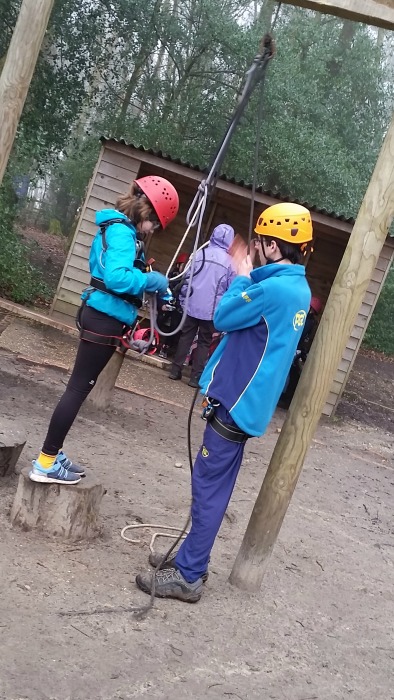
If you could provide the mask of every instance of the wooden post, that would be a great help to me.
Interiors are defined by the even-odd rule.
[[[394,30],[394,5],[393,0],[282,0],[284,4],[288,4],[325,13],[353,21],[357,21],[391,30]]]
[[[6,59],[0,78],[0,185],[2,181],[14,140],[17,128],[33,74],[54,1],[55,0],[23,0],[18,18],[8,51]]]
[[[340,266],[333,284],[314,342],[273,454],[230,577],[230,582],[246,590],[255,591],[260,588],[265,571],[294,490],[335,373],[387,235],[394,213],[394,114]]]
[[[109,362],[99,376],[95,386],[89,395],[88,399],[96,408],[105,409],[110,405],[111,400],[116,381],[122,366],[124,359],[125,353],[123,352],[116,351]]]

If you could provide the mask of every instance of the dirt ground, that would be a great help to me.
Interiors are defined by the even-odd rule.
[[[362,349],[358,354],[347,384],[342,401],[339,405],[337,415],[349,418],[390,431],[394,433],[394,357],[389,357],[377,352]]]
[[[132,698],[232,700],[372,700],[394,700],[393,568],[394,562],[394,531],[392,521],[394,486],[393,436],[394,361],[364,350],[357,358],[335,420],[319,425],[259,594],[245,594],[227,581],[285,414],[278,410],[264,439],[250,441],[236,489],[213,552],[209,579],[201,602],[193,606],[173,601],[158,601],[146,621],[138,622],[128,608],[147,602],[147,597],[134,586],[134,575],[146,567],[151,531],[140,532],[138,544],[127,543],[119,535],[125,524],[144,522],[182,526],[188,511],[190,492],[186,444],[187,413],[192,393],[185,383],[169,383],[162,369],[131,360],[125,361],[112,406],[104,414],[85,404],[65,445],[70,455],[98,477],[107,491],[101,507],[101,535],[92,542],[66,543],[42,534],[11,528],[9,517],[18,475],[0,481],[0,700],[128,700]],[[29,435],[17,469],[27,466],[40,449],[52,410],[63,389],[76,349],[76,339],[0,312],[0,402],[3,416],[11,418]],[[28,231],[34,263],[43,264],[54,287],[63,265],[64,253],[52,237]],[[204,426],[196,411],[192,427],[193,450],[197,451]],[[169,541],[159,539],[162,552]]]
[[[65,446],[72,457],[79,460],[100,479],[107,491],[102,503],[100,536],[92,542],[73,544],[55,540],[45,535],[11,528],[9,516],[18,476],[0,482],[0,580],[0,700],[128,700],[132,698],[273,700],[394,699],[393,570],[394,560],[393,513],[394,477],[392,422],[375,425],[380,409],[361,423],[352,419],[366,416],[364,379],[361,370],[353,379],[358,401],[343,401],[355,414],[319,425],[260,592],[250,595],[230,586],[227,580],[285,414],[278,410],[265,438],[249,441],[239,481],[213,552],[209,581],[199,604],[189,605],[174,601],[159,601],[147,619],[139,623],[125,608],[147,602],[147,597],[134,586],[135,574],[146,567],[150,533],[140,533],[140,544],[130,544],[119,537],[123,525],[142,521],[176,526],[183,523],[189,507],[189,478],[186,447],[187,410],[192,393],[185,383],[169,384],[163,370],[129,360],[122,381],[128,391],[116,390],[112,406],[104,414],[85,404]],[[22,357],[15,343],[24,333],[19,321],[10,325],[4,320],[0,356],[0,393],[2,413],[27,431],[28,439],[18,466],[28,465],[40,448],[52,410],[67,381],[66,373],[39,363],[34,354],[45,352],[47,363],[58,346],[53,329],[40,330],[42,343],[36,335]],[[392,387],[393,370],[369,363],[370,379]],[[194,451],[199,447],[203,424],[196,412],[192,426]],[[73,339],[64,350],[64,366],[72,360]],[[392,409],[392,393],[386,393],[379,401]],[[160,549],[164,550],[168,541],[161,540]]]

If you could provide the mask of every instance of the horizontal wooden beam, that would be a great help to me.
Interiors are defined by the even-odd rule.
[[[284,4],[288,4],[329,14],[342,18],[365,23],[371,25],[381,27],[390,30],[394,30],[394,0],[283,0]]]

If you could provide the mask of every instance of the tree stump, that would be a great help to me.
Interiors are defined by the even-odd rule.
[[[22,430],[15,426],[15,421],[0,417],[0,477],[4,477],[13,473],[17,462],[26,442],[26,435]]]
[[[92,476],[88,475],[75,485],[45,484],[31,481],[29,477],[29,468],[23,468],[20,475],[17,490],[11,512],[11,521],[13,525],[20,525],[24,530],[37,529],[49,535],[61,537],[70,541],[94,538],[99,532],[99,510],[101,501],[105,491],[103,486]]]

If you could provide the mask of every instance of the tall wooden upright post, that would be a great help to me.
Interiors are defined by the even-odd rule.
[[[8,51],[6,59],[0,78],[0,185],[2,181],[14,140],[17,128],[36,64],[40,49],[54,2],[54,0],[23,0],[18,18]]]
[[[255,591],[260,588],[270,555],[274,546],[294,490],[336,370],[357,315],[394,215],[394,114],[335,280],[316,336],[258,496],[240,549],[230,576],[230,582],[246,590]]]

